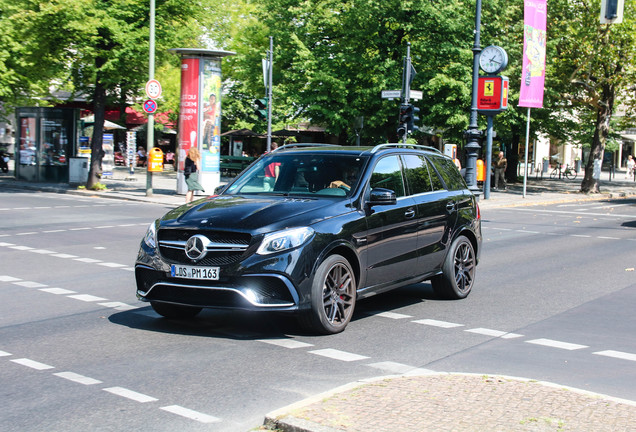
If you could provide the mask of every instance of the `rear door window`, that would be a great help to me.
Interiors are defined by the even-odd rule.
[[[466,184],[455,164],[450,158],[434,155],[428,155],[428,158],[433,165],[445,184],[447,190],[461,190],[467,188]]]
[[[431,181],[431,176],[429,171],[428,164],[424,156],[416,155],[403,155],[405,175],[411,196],[422,193],[430,192],[434,190]]]

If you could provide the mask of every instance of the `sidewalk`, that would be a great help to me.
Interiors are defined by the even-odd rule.
[[[116,167],[111,178],[105,178],[100,181],[109,188],[104,191],[92,191],[82,190],[68,184],[37,183],[15,180],[12,170],[8,174],[0,173],[0,187],[71,194],[148,202],[177,206],[185,203],[185,195],[176,195],[176,172],[169,168],[162,172],[152,174],[152,196],[147,196],[146,173],[142,168],[137,169],[132,177],[129,173],[128,168]],[[482,210],[493,208],[536,205],[553,203],[595,200],[636,196],[636,182],[625,179],[621,172],[611,181],[607,181],[607,173],[603,173],[601,183],[601,194],[580,194],[581,175],[574,180],[541,178],[532,177],[528,178],[525,198],[523,194],[523,182],[509,184],[506,191],[491,191],[489,199],[485,199],[482,192],[479,198],[479,205]],[[226,183],[232,179],[221,177],[221,185]]]
[[[267,414],[263,428],[292,432],[381,431],[419,432],[424,431],[609,431],[627,431],[636,429],[636,402],[623,400],[548,383],[521,378],[464,374],[440,373],[432,371],[423,375],[399,375],[381,377],[355,382],[315,396]],[[85,191],[65,184],[31,183],[15,180],[10,174],[0,174],[0,191],[43,191],[94,197],[140,201],[176,206],[185,203],[185,196],[176,194],[176,173],[172,170],[152,174],[152,196],[147,196],[145,171],[137,171],[131,179],[127,169],[117,167],[112,178],[101,180],[109,189],[105,191]],[[511,184],[506,191],[491,191],[488,201],[481,196],[479,201],[482,212],[495,208],[549,204],[636,196],[636,184],[619,174],[612,182],[602,180],[600,194],[587,195],[579,193],[581,178],[572,181],[529,178],[524,198],[522,183]],[[222,177],[222,183],[231,180]]]

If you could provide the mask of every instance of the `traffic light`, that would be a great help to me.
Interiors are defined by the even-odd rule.
[[[268,98],[262,98],[260,99],[256,99],[254,102],[254,107],[256,115],[261,119],[266,119],[267,117]]]
[[[404,135],[404,132],[400,133],[401,130],[404,129],[409,132],[414,132],[420,128],[414,124],[421,119],[416,115],[421,110],[411,104],[403,104],[400,108],[400,114],[399,119],[400,125],[398,128],[398,135]]]

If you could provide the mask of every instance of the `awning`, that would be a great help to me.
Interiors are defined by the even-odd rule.
[[[628,140],[632,141],[636,141],[636,135],[632,134],[620,134],[621,137]]]
[[[126,129],[126,128],[115,123],[107,120],[105,120],[104,123],[103,129],[105,130],[120,129]],[[94,120],[94,115],[90,115],[81,119],[86,124],[94,124],[95,118]]]

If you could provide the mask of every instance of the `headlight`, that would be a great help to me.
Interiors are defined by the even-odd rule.
[[[301,227],[277,232],[265,235],[256,253],[261,255],[265,255],[274,253],[297,247],[304,243],[314,234],[314,230],[309,227]]]
[[[156,221],[155,221],[150,224],[144,237],[143,242],[149,247],[154,249],[156,246]]]

